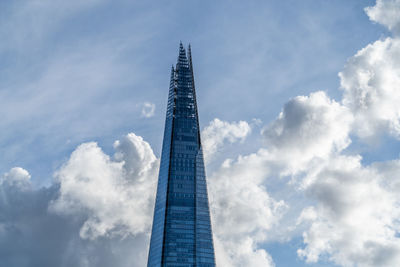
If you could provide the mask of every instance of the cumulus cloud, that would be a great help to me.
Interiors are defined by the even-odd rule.
[[[254,155],[262,162],[259,175],[265,179],[275,172],[281,175],[296,174],[300,182],[288,185],[303,193],[314,205],[304,207],[298,218],[296,228],[303,229],[304,247],[298,250],[298,256],[309,262],[319,262],[321,258],[329,260],[341,266],[397,266],[400,259],[399,220],[400,216],[398,191],[400,182],[397,174],[399,170],[398,160],[363,166],[360,155],[347,156],[343,153],[351,142],[351,132],[366,139],[388,133],[398,138],[400,134],[399,111],[398,107],[400,82],[400,46],[399,39],[395,37],[377,41],[362,49],[348,61],[343,71],[339,74],[344,95],[341,102],[332,101],[324,92],[313,93],[308,96],[297,96],[286,104],[277,119],[265,127],[262,132],[267,148],[261,149]],[[381,5],[387,5],[388,1],[378,1],[376,9]],[[396,26],[389,26],[392,31]],[[294,203],[286,201],[289,206]]]
[[[220,169],[209,177],[211,210],[212,211],[213,229],[216,239],[216,251],[217,265],[222,266],[273,266],[273,261],[267,252],[263,249],[259,247],[260,242],[265,241],[267,232],[276,224],[286,209],[286,204],[282,201],[277,201],[270,197],[262,183],[265,173],[265,168],[262,168],[264,161],[259,155],[254,154],[245,157],[241,157],[236,161],[227,160]]]
[[[8,267],[57,266],[63,267],[72,266],[97,266],[101,267],[118,266],[129,266],[140,267],[145,264],[147,254],[146,245],[148,241],[148,235],[144,233],[122,239],[109,237],[105,238],[99,238],[94,241],[83,239],[79,236],[79,230],[86,219],[85,214],[70,216],[61,216],[48,210],[49,203],[57,198],[59,193],[57,184],[47,188],[23,190],[17,186],[10,186],[3,184],[0,187],[0,209],[1,213],[0,220],[0,267]]]
[[[280,225],[291,212],[292,201],[306,202],[293,225],[303,231],[304,246],[298,249],[298,256],[308,262],[318,262],[323,258],[342,266],[397,266],[400,261],[400,208],[400,181],[399,177],[400,163],[399,159],[363,166],[361,155],[355,155],[346,150],[351,142],[351,132],[364,139],[388,133],[400,139],[399,104],[400,66],[399,17],[399,0],[378,0],[375,6],[365,9],[371,19],[386,26],[394,33],[393,37],[382,39],[369,45],[350,58],[340,75],[343,97],[340,102],[331,99],[323,92],[316,92],[306,96],[298,96],[288,101],[277,118],[261,131],[266,145],[254,153],[227,160],[208,179],[217,264],[221,266],[274,266],[272,258],[262,246],[273,232],[280,231]],[[95,143],[86,143],[79,146],[55,175],[57,183],[50,188],[32,189],[29,172],[21,168],[14,168],[0,178],[0,250],[1,266],[126,266],[130,261],[135,266],[145,265],[154,200],[158,161],[148,143],[135,134],[130,134],[114,143],[115,155],[109,156]],[[248,122],[227,122],[215,119],[202,132],[204,149],[209,158],[225,144],[243,141],[252,132]],[[266,186],[269,179],[288,175],[296,176],[296,182],[282,185],[298,193],[298,199],[274,198]],[[151,117],[154,113],[154,104],[144,103],[142,113],[143,117]],[[33,249],[40,238],[42,247]]]
[[[398,89],[400,86],[400,39],[386,38],[387,39],[377,41],[360,50],[356,55],[349,59],[344,69],[339,75],[341,79],[341,87],[344,92],[342,103],[351,109],[356,118],[355,131],[360,137],[367,138],[375,136],[386,132],[400,139],[400,108],[398,104],[400,100],[400,92]]]
[[[142,117],[147,118],[153,117],[155,112],[155,105],[154,103],[146,102],[142,104],[141,115]]]
[[[375,162],[371,165],[376,171],[382,174],[385,180],[385,184],[387,188],[393,191],[393,192],[400,193],[400,160],[398,159],[394,159],[396,160],[392,160],[381,162]]]
[[[341,266],[396,266],[400,259],[399,235],[399,199],[396,191],[398,186],[397,171],[397,161],[363,166],[359,155],[345,156],[340,154],[350,143],[349,135],[351,130],[364,139],[386,133],[399,137],[399,111],[397,103],[399,99],[398,88],[400,84],[399,62],[400,48],[398,38],[387,38],[367,46],[350,59],[340,74],[341,86],[344,91],[342,105],[320,95],[324,101],[308,101],[312,108],[305,109],[303,104],[291,111],[289,102],[277,120],[264,130],[268,146],[279,151],[288,150],[295,160],[306,160],[315,157],[319,158],[318,164],[306,165],[299,189],[304,191],[305,195],[315,201],[317,205],[304,208],[298,220],[309,227],[303,234],[305,247],[298,250],[298,255],[308,262],[316,262],[325,257]],[[294,114],[291,120],[289,114]],[[320,106],[318,102],[325,103]]]
[[[217,118],[213,119],[209,125],[205,127],[201,134],[202,136],[202,142],[203,150],[205,155],[205,159],[208,161],[211,156],[215,153],[223,146],[225,142],[232,143],[239,141],[243,142],[247,136],[251,133],[251,127],[246,121],[232,122],[223,121]]]
[[[151,220],[154,204],[156,175],[159,163],[148,143],[132,132],[114,143],[115,154],[113,158],[104,153],[96,143],[85,143],[79,146],[56,174],[56,183],[49,187],[37,189],[30,187],[30,174],[25,170],[18,167],[12,169],[0,178],[0,248],[1,267],[17,266],[21,267],[36,266],[133,266],[138,267],[146,264]],[[39,239],[41,246],[36,246]]]
[[[298,250],[298,255],[308,262],[318,262],[323,256],[341,266],[397,266],[400,261],[400,239],[398,234],[400,230],[399,217],[400,219],[399,176],[399,160],[375,163],[365,166],[361,163],[361,155],[346,156],[341,153],[329,154],[326,160],[307,167],[299,188],[317,204],[304,208],[298,219],[298,225],[307,225],[303,235],[305,246]],[[388,37],[370,44],[349,59],[343,71],[339,73],[343,94],[342,105],[349,110],[354,118],[354,123],[350,124],[350,130],[365,140],[385,134],[400,138],[400,110],[398,106],[400,82],[400,39],[396,36],[399,32],[399,23],[400,1],[378,0],[375,6],[365,9],[370,19],[386,26],[394,33],[394,37]]]
[[[153,207],[155,189],[156,183],[155,179],[158,166],[158,162],[149,144],[140,137],[132,133],[120,141],[115,142],[114,146],[116,152],[113,160],[101,150],[96,143],[86,143],[81,145],[74,151],[66,164],[57,172],[56,176],[60,183],[59,198],[51,203],[50,209],[62,214],[71,214],[82,212],[89,214],[80,231],[80,237],[92,239],[107,235],[120,235],[124,236],[144,232],[149,230]]]
[[[357,156],[341,156],[327,162],[316,172],[312,173],[308,179],[312,179],[313,183],[307,184],[305,190],[307,195],[317,201],[316,207],[307,207],[302,213],[300,221],[310,223],[310,227],[303,235],[306,247],[298,250],[299,256],[304,257],[307,262],[317,262],[321,255],[326,255],[339,266],[397,266],[400,259],[400,238],[396,235],[400,228],[398,221],[400,213],[398,195],[385,186],[385,177],[374,168],[362,166],[360,162],[361,158]]]
[[[285,208],[285,204],[281,201],[276,201],[269,196],[262,183],[265,178],[266,172],[266,168],[261,168],[264,163],[263,158],[258,154],[252,154],[248,156],[240,157],[235,161],[227,160],[218,171],[212,174],[209,179],[212,208],[215,214],[213,218],[218,222],[217,226],[219,234],[236,242],[236,233],[240,237],[247,236],[243,234],[252,234],[263,240],[265,231],[267,230],[276,222],[279,215]],[[234,233],[231,229],[235,229]]]
[[[267,233],[278,221],[287,208],[286,204],[282,201],[277,201],[270,197],[262,183],[269,172],[267,162],[269,155],[267,151],[261,149],[256,153],[245,156],[240,156],[235,160],[229,159],[225,160],[220,168],[208,177],[210,205],[211,208],[216,258],[218,266],[275,266],[271,256],[259,245],[266,239]],[[206,154],[206,160],[210,158],[228,143],[243,142],[251,132],[251,124],[244,121],[234,122],[228,122],[215,119],[202,131],[202,144]]]
[[[371,20],[381,24],[385,26],[395,34],[400,34],[400,0],[377,0],[375,6],[365,8],[365,10]]]
[[[56,183],[48,188],[25,190],[25,184],[30,182],[30,174],[22,168],[14,168],[2,177],[0,187],[0,207],[4,215],[0,220],[2,240],[18,240],[25,244],[25,252],[9,246],[2,258],[5,266],[107,266],[111,265],[122,266],[134,262],[133,266],[143,266],[146,261],[156,186],[156,180],[159,161],[155,156],[149,144],[139,136],[132,133],[114,143],[115,152],[113,157],[108,156],[95,142],[83,143],[75,149],[66,163],[55,173]],[[286,209],[285,203],[271,198],[262,184],[264,169],[259,168],[263,163],[259,155],[250,155],[234,161],[226,161],[218,172],[211,178],[210,194],[218,265],[223,266],[274,266],[271,256],[258,245],[266,238],[266,234],[277,222]],[[42,244],[36,251],[33,244],[39,238]],[[48,251],[52,251],[52,257],[44,257]],[[58,235],[57,243],[51,238]],[[19,205],[17,211],[13,205]],[[243,166],[254,166],[249,169]],[[31,237],[28,232],[35,233]]]
[[[13,168],[3,177],[3,181],[0,185],[0,209],[1,213],[0,220],[0,267],[19,266],[23,267],[34,266],[60,266],[64,256],[63,252],[67,244],[74,237],[69,230],[71,226],[66,219],[64,220],[47,212],[47,205],[51,198],[55,197],[56,191],[56,187],[44,188],[37,190],[30,189],[26,190],[26,182],[29,178],[29,174],[21,168]],[[77,258],[71,255],[70,263],[75,266]],[[21,187],[21,181],[23,181],[23,186]],[[37,245],[40,240],[40,246]]]
[[[292,99],[286,104],[276,120],[264,128],[262,132],[264,139],[272,160],[281,162],[286,165],[289,171],[294,173],[302,170],[307,167],[307,163],[317,158],[327,159],[332,153],[338,153],[347,147],[350,143],[349,133],[352,125],[353,117],[349,109],[330,99],[324,92],[320,91],[306,96],[299,96]]]
[[[400,54],[399,40],[395,38],[387,38],[369,45],[350,58],[344,69],[340,74],[341,86],[344,91],[341,107],[348,115],[349,120],[323,120],[330,124],[347,125],[343,130],[336,130],[336,134],[325,136],[327,142],[318,142],[311,132],[305,135],[321,144],[315,147],[302,141],[302,131],[296,129],[298,143],[290,143],[291,147],[298,147],[307,156],[309,149],[314,156],[325,155],[317,164],[307,165],[299,189],[303,191],[307,197],[315,201],[315,205],[303,209],[298,221],[308,226],[303,234],[305,246],[297,254],[308,262],[318,262],[323,256],[341,266],[397,266],[400,260],[399,231],[399,206],[400,200],[396,191],[398,184],[397,173],[397,161],[363,166],[360,155],[346,156],[341,153],[349,143],[349,133],[352,131],[362,138],[372,138],[387,133],[399,138],[400,128],[399,117],[400,111],[397,104],[399,100],[398,88],[400,84],[400,74],[399,70]],[[309,116],[319,117],[319,111],[313,110]],[[325,127],[330,134],[336,128]],[[285,141],[291,137],[282,135]],[[301,122],[302,127],[296,127],[302,129],[306,123]],[[313,127],[318,132],[318,124]],[[329,153],[332,149],[339,153]],[[282,141],[280,147],[285,147]]]
[[[290,203],[271,197],[265,188],[266,181],[275,175],[285,175],[308,171],[312,167],[328,161],[332,157],[339,155],[351,142],[349,136],[353,120],[353,116],[348,108],[331,99],[323,92],[318,92],[305,96],[299,96],[290,100],[284,107],[277,119],[263,129],[262,132],[267,148],[260,148],[257,152],[245,156],[241,155],[235,159],[227,159],[218,170],[209,177],[211,208],[216,240],[216,252],[218,264],[222,266],[273,266],[273,261],[267,252],[261,246],[275,232],[287,233],[287,229],[280,229],[280,225],[282,219],[290,209]],[[223,144],[224,136],[229,136],[226,131],[220,131],[224,124],[216,120],[210,124],[207,136],[217,137],[210,141],[210,147],[217,147]],[[238,131],[241,134],[247,131]],[[289,224],[285,221],[285,227]]]
[[[263,249],[259,249],[252,238],[248,237],[244,237],[239,243],[234,244],[230,244],[220,240],[218,237],[214,238],[214,243],[217,263],[217,266],[243,266],[266,267],[275,266],[273,260],[269,254]]]
[[[14,167],[8,172],[3,175],[3,177],[0,177],[0,185],[19,188],[21,190],[27,190],[31,188],[31,184],[30,180],[31,176],[28,171],[20,167]]]

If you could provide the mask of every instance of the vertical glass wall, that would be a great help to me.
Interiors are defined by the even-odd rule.
[[[210,267],[215,266],[215,261],[206,183],[203,157],[201,144],[192,66],[190,48],[188,55],[181,44],[177,65],[172,70],[162,153],[151,240],[148,263],[148,267],[164,266],[187,267],[191,266],[204,267]]]

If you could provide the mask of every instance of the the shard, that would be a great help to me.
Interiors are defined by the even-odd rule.
[[[148,261],[148,267],[172,266],[177,267],[208,267],[215,266],[215,260],[206,181],[203,155],[200,137],[200,132],[192,62],[190,44],[187,53],[181,43],[176,67],[172,67],[164,134],[159,175]]]

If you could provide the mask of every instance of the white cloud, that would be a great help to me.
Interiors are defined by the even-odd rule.
[[[240,156],[235,160],[228,159],[224,162],[219,170],[211,174],[209,178],[211,208],[215,235],[217,241],[216,252],[218,264],[222,266],[272,266],[273,262],[269,254],[259,246],[272,236],[284,234],[290,234],[288,229],[280,229],[280,224],[283,216],[288,216],[287,212],[297,212],[289,209],[290,203],[280,200],[276,200],[269,195],[265,187],[265,183],[269,177],[276,175],[284,175],[306,171],[315,166],[327,161],[333,156],[337,155],[350,144],[349,134],[353,120],[349,109],[331,99],[323,92],[317,92],[307,96],[300,96],[293,99],[288,102],[276,120],[264,128],[262,132],[267,148],[261,148],[255,153],[245,156]],[[209,147],[212,152],[217,151],[211,147],[222,146],[226,132],[221,131],[223,123],[210,124],[210,129],[207,136],[212,136]],[[286,221],[284,228],[291,224]]]
[[[124,255],[126,246],[130,245],[139,259],[135,264],[141,265],[145,263],[148,247],[148,239],[154,205],[154,201],[158,162],[149,144],[140,137],[132,133],[114,143],[115,153],[113,159],[105,154],[95,142],[81,144],[71,155],[69,159],[55,174],[58,185],[48,190],[54,193],[49,194],[46,190],[33,191],[35,199],[43,196],[44,205],[40,205],[40,213],[42,224],[51,225],[53,220],[59,226],[47,226],[55,229],[69,227],[71,232],[67,232],[58,245],[63,246],[67,241],[69,249],[65,249],[67,255],[76,254],[76,249],[80,249],[88,255],[70,257],[57,255],[53,263],[59,266],[61,261],[78,266],[106,266],[108,260],[114,259],[110,254],[97,255],[102,248],[98,246],[111,247],[115,255]],[[235,162],[225,162],[222,168],[211,178],[210,195],[212,202],[216,254],[219,266],[275,266],[269,254],[259,246],[259,242],[265,240],[266,233],[277,221],[286,208],[285,203],[273,200],[262,185],[262,171],[259,167],[263,162],[261,156],[252,155],[240,158]],[[4,181],[29,180],[29,174],[21,168],[15,168],[2,177]],[[114,244],[116,239],[129,240],[128,245]],[[79,239],[68,239],[75,236],[76,232],[80,232]],[[27,260],[31,261],[36,257],[27,254]],[[38,228],[32,228],[33,231],[42,231]],[[11,255],[7,260],[16,260]],[[57,220],[62,220],[66,224],[60,224]],[[255,166],[249,169],[243,166]],[[89,249],[82,249],[84,245]],[[82,243],[85,239],[86,245]]]
[[[158,167],[158,162],[149,144],[140,137],[132,133],[114,144],[116,150],[115,159],[111,159],[94,143],[84,143],[75,150],[68,161],[55,175],[60,183],[60,197],[51,204],[51,210],[61,214],[68,214],[83,213],[88,215],[87,219],[80,230],[81,237],[92,239],[102,236],[136,234],[149,231],[151,223],[156,182],[156,174]]]
[[[59,182],[59,196],[50,204],[50,211],[70,217],[84,217],[80,227],[80,237],[89,240],[98,239],[103,236],[109,239],[119,236],[136,235],[149,232],[154,202],[155,184],[158,162],[149,144],[140,137],[132,133],[121,140],[114,142],[115,152],[113,160],[101,150],[96,143],[86,143],[79,146],[71,155],[70,160],[55,174]],[[265,250],[259,247],[259,242],[265,240],[267,231],[276,223],[287,207],[283,201],[276,201],[270,197],[262,185],[264,169],[259,168],[264,163],[263,157],[254,154],[244,157],[240,157],[235,163],[227,161],[219,171],[209,178],[210,188],[210,196],[217,262],[221,266],[274,266],[271,258]],[[146,244],[141,253],[147,252]]]
[[[15,167],[10,170],[10,171],[6,173],[1,177],[0,178],[0,186],[5,184],[9,186],[14,186],[21,190],[27,190],[31,188],[31,182],[30,180],[31,176],[28,171],[20,167]]]
[[[232,244],[234,243],[229,243],[219,240],[218,237],[214,239],[216,257],[217,261],[216,265],[229,267],[238,266],[267,267],[271,267],[275,265],[270,255],[263,249],[257,248],[257,246],[252,238],[244,236],[240,243]]]
[[[352,131],[365,138],[387,133],[400,137],[399,119],[400,113],[397,103],[400,99],[397,89],[400,85],[399,65],[400,59],[400,44],[398,39],[388,38],[382,41],[378,41],[361,50],[349,60],[344,70],[340,73],[341,83],[344,93],[342,104],[336,103],[322,94],[316,98],[312,93],[309,98],[298,97],[287,104],[278,119],[266,128],[263,133],[273,158],[282,159],[284,164],[295,165],[295,169],[303,171],[298,189],[304,191],[305,196],[316,204],[305,207],[298,218],[297,227],[306,227],[303,235],[305,247],[298,250],[298,254],[308,262],[316,262],[323,258],[328,259],[341,266],[397,266],[400,259],[400,246],[398,237],[400,212],[399,207],[400,199],[397,195],[398,181],[396,171],[398,162],[376,164],[368,167],[361,165],[361,155],[345,156],[341,154],[351,142],[349,135]],[[281,158],[280,154],[289,155]]]
[[[313,183],[307,185],[305,189],[307,195],[318,202],[315,208],[311,207],[304,210],[301,216],[301,221],[310,223],[310,227],[303,235],[306,247],[298,251],[299,256],[304,257],[307,262],[316,262],[322,256],[327,255],[333,261],[341,266],[397,266],[400,259],[400,238],[396,235],[400,228],[398,220],[400,214],[399,204],[400,198],[392,191],[385,187],[385,178],[376,169],[362,166],[360,162],[361,157],[340,156],[325,163],[318,171],[311,174]]]
[[[142,105],[141,115],[145,118],[149,118],[154,116],[155,110],[156,107],[154,103],[146,102],[145,101]]]
[[[376,162],[372,164],[372,167],[378,172],[382,174],[385,178],[385,183],[386,187],[394,192],[399,193],[400,193],[400,162],[399,158],[394,160],[381,162]]]
[[[377,0],[375,6],[365,8],[365,10],[371,20],[379,23],[385,26],[394,33],[396,34],[400,33],[400,0]]]
[[[249,124],[245,121],[233,122],[222,121],[216,117],[215,119],[211,121],[209,125],[205,127],[201,134],[202,136],[202,145],[206,160],[208,161],[212,156],[212,154],[216,153],[223,146],[225,142],[234,143],[238,141],[243,142],[247,136],[251,133],[251,128]]]
[[[131,234],[148,233],[151,225],[151,218],[154,205],[155,181],[158,163],[149,144],[140,137],[132,133],[121,140],[114,143],[115,152],[113,160],[108,156],[94,143],[86,143],[81,145],[74,151],[66,164],[57,172],[56,176],[60,184],[59,197],[51,203],[50,210],[72,217],[81,216],[85,217],[80,229],[80,238],[92,240],[103,236],[109,238]],[[259,242],[265,240],[267,231],[275,224],[286,208],[285,203],[273,200],[262,185],[262,169],[258,168],[263,162],[261,157],[254,155],[237,159],[235,163],[226,162],[221,169],[210,178],[210,196],[216,248],[217,261],[220,266],[273,266],[273,261],[267,252],[258,246]],[[254,166],[254,168],[243,168],[246,166]],[[143,250],[148,249],[145,245]]]
[[[298,250],[298,254],[308,262],[316,262],[323,258],[328,259],[341,266],[396,266],[400,260],[399,220],[400,216],[398,190],[400,182],[397,178],[398,162],[382,163],[368,167],[362,166],[360,156],[345,156],[341,153],[347,148],[351,141],[349,134],[353,131],[362,137],[371,137],[387,132],[399,138],[400,134],[399,120],[400,112],[397,104],[400,96],[397,89],[400,85],[400,45],[398,39],[388,38],[367,46],[350,59],[340,77],[344,93],[342,104],[329,99],[323,92],[312,93],[309,97],[299,96],[289,101],[277,119],[265,128],[263,132],[268,150],[260,149],[257,154],[262,162],[259,177],[266,178],[276,172],[281,175],[296,174],[300,182],[291,185],[300,185],[296,189],[304,192],[304,196],[316,204],[304,208],[298,219],[297,228],[306,229],[303,234],[305,247]],[[242,168],[254,169],[252,164]],[[279,227],[274,226],[274,231],[279,231]],[[286,202],[288,206],[294,203]]]
[[[349,59],[344,69],[339,75],[341,79],[341,86],[344,91],[343,100],[343,104],[351,109],[356,118],[355,131],[358,135],[364,138],[368,138],[387,132],[400,139],[400,107],[398,104],[400,100],[400,92],[398,89],[400,86],[400,39],[386,38],[387,39],[377,41],[360,50],[356,55]]]
[[[342,266],[395,266],[400,260],[399,223],[400,161],[396,160],[363,166],[359,155],[345,156],[341,154],[351,143],[349,134],[352,130],[365,139],[386,131],[400,139],[399,105],[400,71],[400,42],[398,38],[387,38],[367,46],[350,59],[341,73],[341,86],[345,93],[340,103],[330,99],[323,91],[293,98],[284,107],[278,118],[262,130],[267,148],[261,148],[255,153],[232,160],[227,159],[220,168],[208,178],[216,255],[218,266],[274,266],[271,256],[261,246],[272,232],[279,232],[281,223],[294,203],[273,198],[264,185],[271,177],[295,174],[299,182],[283,185],[304,194],[299,201],[309,200],[297,220],[297,227],[304,230],[304,247],[298,250],[298,255],[310,263],[326,258]],[[0,178],[0,207],[4,215],[0,220],[0,248],[7,247],[7,240],[19,240],[23,244],[27,242],[9,229],[15,229],[19,233],[33,232],[55,234],[50,229],[58,229],[62,238],[56,251],[67,251],[62,255],[55,253],[58,257],[50,266],[62,266],[59,259],[65,259],[64,266],[111,266],[112,256],[104,258],[101,252],[110,252],[122,259],[129,255],[140,257],[134,264],[143,266],[147,252],[148,236],[154,202],[158,161],[148,143],[133,133],[114,143],[115,154],[113,158],[105,154],[96,143],[86,143],[79,146],[56,174],[59,184],[48,189],[30,190],[30,174],[22,168],[14,168]],[[225,122],[215,118],[203,132],[203,146],[209,157],[220,150],[224,144],[242,141],[250,134],[251,128],[247,122]],[[371,20],[384,24],[396,35],[399,31],[399,1],[378,1],[375,7],[366,9]],[[38,84],[53,89],[52,85],[64,80],[55,67]],[[90,87],[104,85],[102,75],[88,79],[78,75]],[[145,102],[142,111],[142,117],[153,117],[155,104]],[[7,257],[6,264],[15,263],[18,255]],[[29,106],[32,110],[43,102],[38,99],[37,103]],[[83,61],[79,57],[72,57],[71,63]],[[131,243],[120,246],[121,242],[130,238]],[[26,221],[39,223],[27,226]],[[52,211],[47,213],[48,202]],[[103,62],[115,62],[112,58]],[[80,230],[80,238],[74,236]],[[51,90],[48,94],[60,92]],[[67,260],[74,255],[74,261]],[[14,188],[7,192],[6,187]]]
[[[400,261],[400,239],[398,234],[400,230],[400,197],[398,196],[400,180],[398,174],[400,169],[398,160],[376,163],[369,166],[362,166],[360,155],[348,156],[337,154],[308,168],[300,188],[317,204],[305,208],[299,217],[298,224],[309,225],[303,235],[305,247],[298,250],[298,254],[308,262],[317,262],[321,257],[325,257],[341,266],[397,266]],[[355,119],[352,130],[361,138],[370,138],[385,134],[390,134],[400,139],[400,111],[398,103],[400,99],[400,40],[396,37],[377,41],[358,51],[356,55],[349,59],[344,69],[339,75],[341,79],[341,87],[344,91],[342,102],[351,112]],[[376,6],[365,9],[371,19],[386,26],[397,35],[399,30],[400,16],[400,1],[390,1],[378,0]]]
[[[319,91],[306,96],[299,96],[292,99],[286,104],[276,120],[266,127],[262,131],[271,159],[275,161],[280,161],[283,166],[293,173],[306,169],[308,163],[317,158],[327,159],[332,153],[338,153],[347,147],[351,142],[349,134],[353,120],[352,115],[348,109],[335,101],[330,99],[324,92]]]
[[[122,239],[118,236],[114,237],[99,238],[94,241],[80,238],[79,231],[87,219],[88,213],[76,213],[72,216],[61,216],[48,210],[48,204],[59,197],[59,185],[54,185],[37,189],[32,187],[28,190],[17,183],[7,183],[11,181],[25,181],[29,179],[26,171],[18,167],[10,170],[6,176],[7,182],[0,183],[0,235],[1,267],[28,266],[77,266],[81,267],[88,266],[106,267],[113,266],[125,266],[140,267],[145,265],[147,254],[148,234],[129,235]]]
[[[153,212],[158,162],[149,144],[132,132],[114,143],[114,158],[110,158],[94,142],[81,144],[56,174],[57,183],[47,188],[38,188],[30,187],[30,174],[25,170],[18,167],[12,169],[0,178],[0,251],[2,251],[2,259],[0,266],[97,266],[101,267],[114,266],[132,266],[137,267],[145,265],[147,258],[150,226]],[[36,244],[40,239],[40,247]]]
[[[276,225],[287,208],[286,204],[282,201],[277,201],[270,197],[263,184],[265,177],[268,172],[265,159],[262,152],[243,157],[239,157],[236,161],[227,160],[218,171],[212,174],[208,179],[210,194],[210,204],[212,213],[213,229],[216,240],[216,251],[217,265],[222,266],[273,266],[273,261],[267,252],[259,246],[266,239],[267,233],[272,227]]]

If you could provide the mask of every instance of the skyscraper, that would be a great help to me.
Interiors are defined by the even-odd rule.
[[[215,266],[215,260],[210,219],[204,163],[201,142],[192,61],[190,44],[187,53],[181,43],[176,68],[172,67],[165,126],[160,168],[148,261],[148,267],[172,266],[177,267],[210,267]]]

